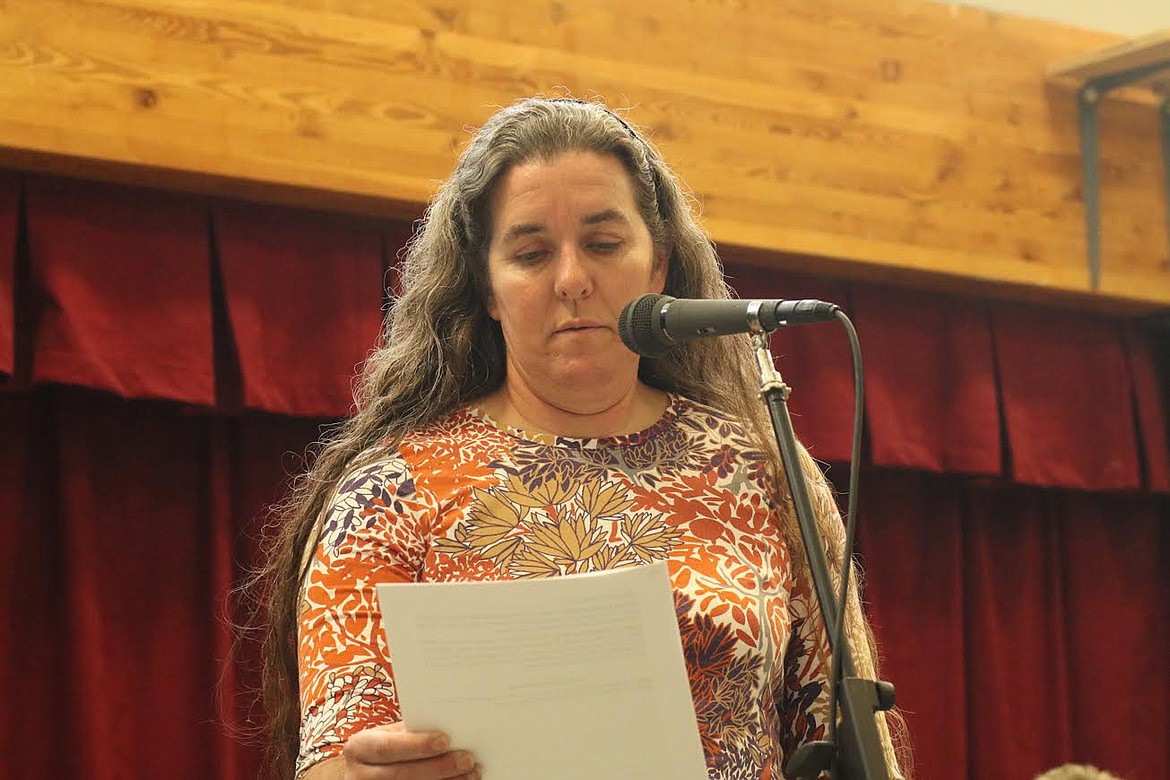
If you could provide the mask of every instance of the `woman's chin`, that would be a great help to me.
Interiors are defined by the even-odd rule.
[[[632,366],[615,365],[613,361],[601,361],[582,358],[561,361],[549,375],[554,387],[568,393],[577,394],[622,392],[635,382],[637,377],[637,365],[635,361]]]

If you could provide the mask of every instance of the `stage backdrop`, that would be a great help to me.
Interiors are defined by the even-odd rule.
[[[231,592],[263,550],[264,514],[328,423],[351,411],[350,378],[376,340],[397,253],[410,226],[9,173],[0,175],[0,570],[4,592],[0,674],[8,700],[0,730],[0,764],[11,777],[256,777],[260,750],[241,736],[263,722],[251,694],[256,681],[254,645],[231,655],[232,626],[242,619]],[[728,279],[742,297],[816,297],[842,304],[857,324],[866,360],[868,441],[862,485],[862,554],[867,570],[867,599],[913,740],[918,778],[1025,778],[1064,761],[1093,762],[1131,780],[1170,777],[1170,479],[1163,382],[1166,339],[1142,323],[1119,318],[793,275],[778,269],[731,265]],[[846,481],[852,389],[847,342],[837,327],[782,330],[772,339],[799,433],[841,487]]]

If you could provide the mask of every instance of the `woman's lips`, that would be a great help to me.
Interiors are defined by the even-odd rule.
[[[570,322],[562,325],[555,330],[560,333],[584,332],[592,330],[604,329],[604,326],[600,323],[589,321],[582,321],[578,322]]]

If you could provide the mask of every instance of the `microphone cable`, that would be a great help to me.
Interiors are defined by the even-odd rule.
[[[837,717],[839,705],[839,693],[842,680],[842,661],[845,638],[844,625],[856,530],[857,503],[864,413],[864,382],[860,344],[853,324],[846,314],[839,309],[833,313],[845,328],[850,344],[853,365],[854,397],[853,428],[851,446],[849,486],[842,568],[834,626],[826,628],[832,638],[830,681],[830,709],[827,734],[829,743],[837,747]]]

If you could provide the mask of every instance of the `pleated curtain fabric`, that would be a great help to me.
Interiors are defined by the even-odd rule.
[[[168,402],[125,400],[82,388],[43,387],[30,394],[0,394],[0,421],[8,445],[0,449],[0,573],[5,594],[0,639],[0,680],[12,706],[3,708],[0,750],[5,776],[59,778],[254,778],[260,776],[262,710],[257,701],[258,636],[236,631],[251,619],[250,607],[233,594],[266,549],[267,509],[282,497],[290,475],[301,467],[306,446],[320,435],[321,421],[263,415],[234,418],[186,414]]]
[[[1048,310],[1017,304],[998,304],[992,307],[992,324],[998,359],[1004,418],[1011,449],[1011,475],[1016,482],[1046,486],[1069,486],[1089,490],[1131,490],[1141,488],[1138,447],[1135,431],[1132,379],[1126,361],[1120,326],[1114,319],[1089,314]]]
[[[896,684],[898,702],[909,723],[918,777],[1029,778],[1064,762],[1092,763],[1130,780],[1149,780],[1169,776],[1170,667],[1167,663],[1170,619],[1170,508],[1162,495],[1072,491],[993,483],[922,472],[866,471],[863,480],[865,514],[862,529],[868,608],[884,656],[883,675]]]
[[[852,292],[853,313],[865,355],[867,407],[873,462],[888,466],[942,473],[997,475],[1002,471],[1002,443],[994,357],[986,308],[982,301],[881,286],[855,286]]]
[[[1170,334],[1163,333],[1159,340],[1150,329],[1131,322],[1122,323],[1127,364],[1132,382],[1137,427],[1145,471],[1144,487],[1152,492],[1170,493],[1170,454],[1166,441],[1167,422],[1166,411],[1168,396],[1166,386],[1159,382],[1158,369],[1159,359],[1164,368],[1170,357]]]
[[[20,199],[20,178],[13,173],[0,171],[0,383],[7,383],[13,377],[15,368],[16,298],[16,275],[17,235]]]
[[[298,416],[344,416],[353,412],[352,380],[379,337],[383,300],[383,271],[382,240],[377,222],[270,206],[219,204],[214,211],[215,232],[228,318],[239,358],[245,407]]]
[[[207,208],[203,199],[145,189],[30,176],[25,182],[30,274],[43,302],[36,328],[33,373],[35,381],[79,385],[108,391],[127,398],[165,398],[209,407],[214,401],[214,378]]]

